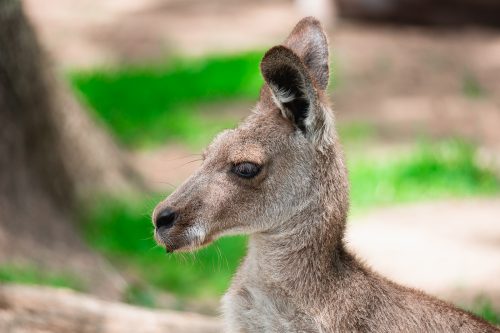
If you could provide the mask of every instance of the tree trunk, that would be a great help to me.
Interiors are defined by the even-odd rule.
[[[0,261],[33,262],[58,267],[72,267],[84,277],[91,276],[102,279],[103,287],[91,286],[111,294],[123,284],[116,275],[102,273],[109,270],[103,261],[92,254],[79,238],[72,225],[75,209],[82,199],[90,197],[94,192],[130,190],[139,186],[140,182],[131,170],[119,150],[101,128],[97,127],[79,107],[60,81],[56,79],[24,14],[20,0],[0,0]]]

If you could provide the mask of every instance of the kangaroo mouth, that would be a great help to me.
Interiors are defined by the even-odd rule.
[[[184,240],[183,239],[176,237],[177,236],[170,231],[172,230],[167,230],[160,228],[161,229],[156,229],[154,233],[154,237],[158,245],[164,247],[166,253],[172,253],[186,245],[183,244]]]
[[[212,238],[207,233],[204,227],[199,225],[182,226],[181,223],[175,225],[170,228],[156,228],[154,234],[155,239],[157,243],[165,248],[166,253],[183,252],[190,252],[206,246],[212,242]]]

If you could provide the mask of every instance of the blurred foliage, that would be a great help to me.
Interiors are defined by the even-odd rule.
[[[125,302],[145,307],[154,308],[156,307],[155,291],[143,284],[132,284],[128,286],[125,292],[124,299]]]
[[[375,137],[377,133],[375,128],[371,124],[360,122],[353,122],[349,123],[342,123],[336,125],[338,133],[340,137],[343,144],[362,143],[364,144],[368,140]]]
[[[479,82],[476,77],[469,73],[465,75],[464,74],[462,89],[463,93],[465,96],[473,99],[476,98],[484,97],[486,93],[484,89]]]
[[[105,69],[71,73],[70,80],[75,91],[105,123],[121,141],[129,146],[138,147],[161,143],[166,139],[179,139],[190,142],[204,142],[223,128],[234,125],[234,120],[228,125],[213,117],[201,117],[199,110],[200,104],[220,101],[237,100],[256,100],[263,81],[260,75],[259,64],[263,51],[229,56],[215,56],[199,59],[173,59],[164,64],[113,69]]]
[[[194,253],[166,255],[163,249],[156,246],[152,237],[153,231],[150,220],[150,214],[159,197],[154,196],[148,200],[135,198],[121,199],[101,198],[96,201],[96,205],[83,216],[86,236],[90,243],[109,257],[126,273],[150,283],[152,287],[172,292],[182,296],[210,296],[221,295],[226,289],[232,276],[245,252],[246,237],[223,238],[206,248]],[[475,151],[472,146],[456,141],[450,141],[437,144],[423,144],[414,151],[401,158],[396,157],[379,162],[360,160],[349,161],[352,190],[352,209],[358,212],[377,205],[438,198],[466,196],[477,194],[485,195],[500,192],[500,183],[491,171],[478,165],[475,161]],[[137,285],[130,291],[129,300],[144,305],[153,306],[155,302],[151,293]]]
[[[23,265],[18,264],[14,265],[0,265],[0,282],[5,283],[11,283],[40,285],[44,285],[56,287],[69,288],[75,290],[81,291],[85,290],[83,282],[76,277],[67,273],[58,273],[39,268],[31,265]]]
[[[473,146],[457,139],[438,143],[422,143],[419,148],[402,156],[367,160],[360,158],[354,158],[349,161],[349,173],[351,184],[351,201],[354,212],[372,206],[420,200],[430,200],[435,198],[493,194],[500,192],[500,183],[493,171],[479,165],[476,160],[475,150]]]
[[[213,136],[224,128],[233,127],[238,121],[237,117],[212,117],[208,114],[203,114],[209,104],[232,101],[256,101],[263,83],[259,68],[259,64],[264,52],[256,51],[242,54],[211,56],[200,58],[171,58],[167,63],[125,67],[113,69],[106,68],[87,71],[72,72],[69,76],[73,89],[90,108],[112,131],[127,146],[136,148],[160,144],[169,139],[178,140],[197,146],[204,144]],[[339,80],[337,66],[332,61],[332,76],[330,88],[337,86]]]
[[[487,297],[481,297],[476,300],[476,304],[471,308],[466,308],[466,310],[470,311],[475,314],[481,317],[487,321],[495,325],[500,325],[500,313],[495,311],[491,302]]]

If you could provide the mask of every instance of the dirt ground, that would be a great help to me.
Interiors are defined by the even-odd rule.
[[[395,281],[427,292],[457,304],[470,306],[476,304],[482,297],[489,300],[496,309],[500,309],[500,205],[500,198],[487,199],[457,200],[401,206],[377,210],[365,216],[356,218],[348,225],[347,240],[350,248],[372,268]]]
[[[411,142],[421,136],[443,137],[456,136],[466,137],[478,144],[488,160],[497,161],[500,149],[500,32],[473,27],[451,30],[433,30],[411,27],[369,26],[340,22],[330,30],[331,49],[334,56],[333,74],[337,83],[331,95],[338,121],[345,123],[367,123],[376,128],[378,144]],[[177,53],[193,55],[270,47],[283,39],[302,13],[288,1],[253,1],[147,0],[143,1],[119,0],[98,1],[94,0],[24,0],[28,12],[56,63],[65,68],[80,68],[155,59]],[[479,295],[486,294],[500,310],[500,201],[496,199],[452,201],[405,206],[375,211],[352,222],[349,237],[352,247],[377,270],[399,281],[461,304],[470,304]],[[166,191],[182,182],[197,166],[190,151],[178,146],[170,146],[153,151],[131,153],[134,163],[155,187]]]

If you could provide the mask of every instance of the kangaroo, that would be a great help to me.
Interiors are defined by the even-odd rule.
[[[319,22],[309,16],[298,23],[283,44],[272,48],[263,56],[260,66],[264,81],[256,108],[237,128],[220,133],[204,152],[202,166],[191,177],[166,199],[157,205],[153,213],[156,241],[170,252],[195,250],[224,235],[235,234],[249,234],[248,252],[223,299],[224,324],[227,332],[500,332],[494,327],[472,314],[418,291],[398,285],[370,270],[347,251],[343,239],[349,204],[349,188],[345,163],[326,94],[329,77],[329,54],[327,38]]]

